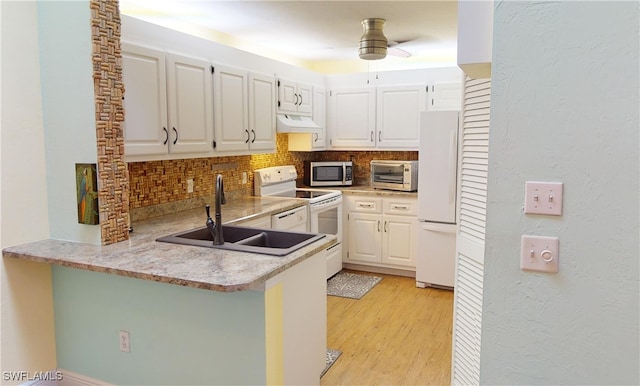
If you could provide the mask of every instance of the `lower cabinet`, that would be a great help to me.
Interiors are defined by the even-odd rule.
[[[348,195],[346,199],[348,210],[346,225],[347,233],[347,251],[344,259],[344,263],[349,263],[401,269],[415,269],[417,222],[416,212],[417,206],[417,200],[413,198],[383,197]]]

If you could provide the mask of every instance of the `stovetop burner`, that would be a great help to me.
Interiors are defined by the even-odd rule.
[[[312,199],[315,198],[326,195],[331,193],[332,192],[318,191],[313,191],[297,190],[296,193],[296,198]]]

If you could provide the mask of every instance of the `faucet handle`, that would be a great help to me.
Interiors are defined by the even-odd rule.
[[[210,205],[207,204],[205,207],[207,218],[210,218]]]

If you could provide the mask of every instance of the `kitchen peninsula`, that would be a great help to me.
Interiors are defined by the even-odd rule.
[[[155,242],[158,237],[204,225],[204,209],[200,208],[132,223],[134,230],[129,241],[100,246],[48,239],[7,248],[3,252],[4,257],[28,260],[52,265],[58,368],[114,384],[317,384],[325,363],[326,341],[326,291],[324,250],[336,241],[333,236],[327,236],[288,255],[281,257]],[[248,197],[226,204],[223,210],[224,221],[275,213],[303,205],[298,199]],[[118,342],[120,330],[130,335],[129,352],[122,352]]]

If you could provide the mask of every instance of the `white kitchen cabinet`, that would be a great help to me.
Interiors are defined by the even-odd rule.
[[[390,148],[395,149],[405,148],[416,149],[419,147],[420,124],[420,113],[426,110],[427,90],[427,85],[414,85],[412,86],[393,86],[377,87],[376,127],[377,131],[376,146],[382,149]]]
[[[462,83],[458,82],[450,82],[448,83],[436,83],[430,86],[429,97],[428,110],[432,111],[441,110],[461,110],[462,102]]]
[[[413,198],[383,197],[348,195],[346,198],[348,210],[347,222],[348,226],[348,239],[347,254],[343,262],[370,266],[405,269],[415,269],[417,222],[417,200]]]
[[[262,151],[274,152],[276,148],[276,82],[273,76],[249,72],[249,129],[252,134],[252,138],[250,142],[250,148],[251,152]]]
[[[406,86],[384,86],[348,89],[336,89],[331,91],[329,99],[330,107],[328,117],[330,124],[330,144],[332,149],[356,150],[360,149],[407,150],[417,150],[419,145],[420,121],[420,113],[427,109],[427,85],[408,85]]]
[[[313,86],[313,109],[312,120],[321,128],[312,130],[307,133],[297,132],[288,133],[288,146],[289,151],[321,151],[326,149],[326,99],[327,101],[326,91],[323,87]]]
[[[123,125],[124,129],[125,154],[129,156],[148,155],[162,155],[168,152],[167,94],[166,87],[166,71],[165,56],[163,51],[122,43],[122,65],[123,81],[126,87],[124,98],[125,121]]]
[[[326,146],[326,125],[327,121],[326,116],[326,108],[327,98],[326,89],[318,86],[313,86],[313,98],[312,119],[321,129],[314,133],[313,137],[312,149],[316,151],[319,150],[325,150]]]
[[[174,153],[195,153],[208,152],[212,149],[213,129],[213,119],[211,77],[211,67],[208,61],[169,53],[167,57],[167,83],[169,131],[169,152]]]
[[[373,87],[359,88],[335,89],[330,91],[329,98],[328,120],[330,135],[330,147],[333,149],[370,149],[375,148],[376,140],[375,136],[376,126],[376,104],[375,102],[376,94],[374,86]]]
[[[182,56],[144,47],[123,43],[123,81],[125,85],[124,107],[125,111],[124,133],[125,141],[125,154],[129,159],[142,160],[161,158],[175,158],[176,153],[181,157],[186,154],[209,155],[212,150],[213,128],[213,111],[210,66],[206,60]]]
[[[312,88],[311,84],[305,83],[301,83],[291,80],[279,78],[277,83],[278,87],[278,113],[288,113],[302,115],[312,115]]]
[[[219,65],[215,65],[214,70],[215,144],[215,152],[246,152],[250,150],[264,150],[271,151],[275,150],[275,82],[273,77],[251,73],[240,69]]]

